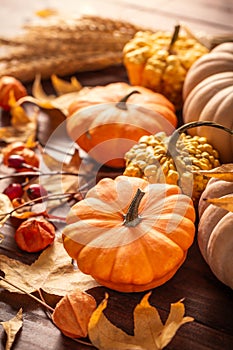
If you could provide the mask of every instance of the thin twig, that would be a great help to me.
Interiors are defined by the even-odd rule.
[[[52,312],[55,310],[50,306],[41,300],[25,290],[19,287],[13,283],[5,279],[4,277],[0,276],[0,280],[1,280],[17,289],[18,290],[22,292],[30,297],[48,309]]]
[[[67,171],[58,171],[46,172],[36,171],[33,171],[29,172],[22,172],[9,174],[1,176],[0,175],[0,180],[3,180],[9,178],[15,177],[32,176],[48,176],[59,175],[63,175],[78,176],[83,177],[87,176],[87,174],[71,172]]]

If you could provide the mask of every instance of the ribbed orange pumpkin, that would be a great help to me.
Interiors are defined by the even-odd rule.
[[[164,184],[150,184],[143,179],[124,176],[118,176],[115,180],[108,178],[103,179],[87,193],[86,198],[73,206],[70,211],[67,218],[67,225],[63,232],[63,238],[64,246],[70,256],[77,261],[78,266],[81,271],[92,276],[102,285],[118,291],[133,292],[148,290],[166,282],[175,274],[186,258],[187,252],[193,241],[195,230],[194,222],[195,218],[195,212],[192,201],[188,196],[181,194],[179,186]]]
[[[111,167],[120,168],[125,166],[124,155],[139,139],[141,136],[153,134],[160,131],[165,131],[170,135],[178,123],[173,104],[166,98],[162,95],[142,87],[133,87],[123,82],[119,82],[93,88],[88,92],[72,103],[69,109],[70,116],[67,120],[67,131],[71,138],[85,151],[100,164],[105,164]],[[127,95],[127,101],[119,102]],[[132,93],[136,90],[138,93]]]

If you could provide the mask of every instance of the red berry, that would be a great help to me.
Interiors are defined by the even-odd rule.
[[[33,200],[44,196],[47,196],[48,192],[47,191],[42,185],[37,184],[33,184],[28,187],[27,191],[26,191],[29,198],[29,199]]]
[[[9,185],[8,185],[3,192],[6,195],[12,200],[16,198],[20,198],[23,194],[24,192],[22,187],[21,184],[17,183],[13,183]]]
[[[17,169],[22,168],[25,162],[24,158],[22,156],[15,154],[11,155],[10,155],[8,159],[8,165],[9,167]]]

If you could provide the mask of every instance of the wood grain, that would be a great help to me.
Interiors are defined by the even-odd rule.
[[[187,260],[172,279],[162,286],[153,290],[150,299],[151,304],[157,307],[164,322],[168,316],[170,304],[184,298],[187,315],[194,317],[195,321],[182,326],[175,337],[165,349],[172,350],[233,350],[233,291],[217,280],[201,256],[196,240],[188,253]],[[49,6],[57,8],[65,13],[75,11],[81,14],[86,13],[99,15],[100,9],[102,15],[130,20],[139,25],[145,24],[160,29],[169,29],[178,21],[184,21],[195,31],[203,30],[209,34],[233,32],[232,16],[233,12],[233,3],[229,0],[220,2],[216,0],[199,0],[192,2],[181,0],[148,0],[145,4],[138,0],[112,0],[108,1],[98,0],[92,0],[83,2],[74,0],[59,1],[51,0]],[[76,350],[93,350],[93,346],[87,346],[76,342],[63,336],[47,317],[43,309],[27,296],[8,292],[0,288],[0,321],[5,321],[15,316],[19,308],[23,306],[24,318],[24,326],[17,336],[13,350]],[[89,291],[96,299],[98,303],[103,299],[106,291],[109,293],[109,303],[105,314],[113,323],[128,333],[133,335],[133,322],[132,313],[135,306],[145,293],[119,293],[99,286]],[[31,19],[36,10],[44,8],[48,6],[48,1],[33,2],[29,0],[24,0],[24,10],[18,0],[2,0],[0,16],[0,34],[14,34],[21,24],[25,23]],[[81,73],[77,76],[83,85],[95,86],[117,81],[127,81],[126,71],[120,66],[96,72]],[[0,254],[6,254],[29,264],[35,260],[36,254],[22,254],[16,246],[13,237],[16,222],[8,222],[4,229],[7,233],[6,238],[0,246]],[[0,327],[0,350],[5,349],[6,337],[2,327]],[[45,81],[45,88],[49,93],[52,89],[50,83]],[[31,86],[29,83],[28,89],[30,93]],[[51,299],[51,304],[56,301]]]

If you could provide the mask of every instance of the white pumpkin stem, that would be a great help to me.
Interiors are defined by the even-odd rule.
[[[145,194],[145,192],[141,191],[138,187],[138,189],[132,201],[124,218],[124,220],[123,224],[126,226],[130,227],[134,227],[138,225],[141,220],[140,215],[139,217],[138,211],[139,205],[142,199]]]
[[[117,103],[116,102],[116,107],[122,110],[127,110],[127,105],[126,103],[130,96],[136,93],[140,93],[139,91],[135,90],[132,91],[125,96]]]

